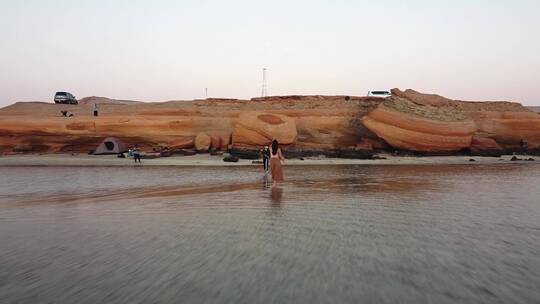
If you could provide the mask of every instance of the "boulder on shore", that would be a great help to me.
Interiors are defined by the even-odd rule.
[[[231,155],[224,157],[223,160],[225,162],[233,162],[235,163],[239,161],[239,157]]]
[[[211,136],[205,133],[200,133],[196,136],[195,141],[195,149],[199,152],[208,152],[211,146],[212,140]]]

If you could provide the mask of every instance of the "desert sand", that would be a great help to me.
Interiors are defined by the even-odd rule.
[[[512,155],[506,155],[499,158],[491,157],[445,156],[413,157],[385,155],[379,155],[380,159],[351,159],[316,157],[309,157],[302,159],[287,159],[284,166],[299,166],[308,165],[312,166],[325,165],[421,165],[466,164],[470,165],[493,164],[535,164],[540,163],[537,157],[520,155],[516,156],[521,160],[515,161],[511,161]],[[133,160],[129,158],[120,158],[110,155],[97,156],[91,155],[49,154],[43,155],[16,155],[0,157],[0,166],[64,166],[87,167],[118,166],[139,166],[139,164],[134,164]],[[178,156],[150,159],[143,159],[140,166],[253,166],[262,167],[260,161],[256,161],[241,159],[237,163],[223,162],[223,156],[214,156],[207,154],[199,154],[191,156]],[[534,159],[534,161],[527,160]]]

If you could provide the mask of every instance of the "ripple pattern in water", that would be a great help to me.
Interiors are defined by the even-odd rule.
[[[353,303],[363,302],[384,303],[535,303],[540,297],[540,167],[535,165],[447,166],[386,166],[286,167],[287,182],[277,187],[264,180],[257,168],[0,168],[0,299],[6,303]]]

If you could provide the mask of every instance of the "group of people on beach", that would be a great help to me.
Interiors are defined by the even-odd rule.
[[[263,160],[263,168],[266,176],[266,174],[270,173],[272,178],[273,183],[282,182],[284,179],[283,169],[282,166],[285,159],[282,152],[280,147],[278,141],[274,139],[270,145],[263,148],[261,152]],[[141,163],[141,152],[137,143],[132,148],[128,150],[128,157],[133,157],[135,163]]]
[[[274,184],[278,182],[282,182],[284,179],[283,170],[282,166],[285,159],[279,145],[278,141],[274,139],[269,146],[264,146],[262,151],[263,163],[263,167],[265,174],[271,173],[272,180]],[[141,163],[141,152],[137,144],[135,144],[134,147],[128,150],[128,156],[133,158],[135,163]],[[99,107],[95,102],[92,107],[92,113],[94,117],[99,117]],[[72,118],[73,114],[67,111],[61,111],[63,116]]]

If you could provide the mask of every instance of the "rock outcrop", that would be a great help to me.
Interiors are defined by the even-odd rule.
[[[167,146],[174,150],[175,149],[185,149],[194,148],[195,144],[195,143],[194,139],[190,138],[186,139],[178,139],[169,141]]]
[[[494,156],[498,157],[502,154],[504,149],[494,140],[490,138],[480,137],[473,137],[469,148],[471,155],[480,156]]]
[[[168,147],[172,149],[195,149],[195,140],[198,134],[204,133],[211,137],[210,151],[225,150],[232,146],[232,134],[236,127],[237,133],[235,146],[244,150],[257,150],[274,136],[289,147],[302,151],[336,149],[355,146],[369,137],[377,146],[384,145],[384,141],[361,125],[358,119],[376,107],[382,101],[378,98],[334,96],[280,96],[248,100],[226,99],[211,99],[187,101],[171,101],[159,103],[149,103],[121,101],[97,97],[84,98],[79,105],[66,105],[38,102],[22,102],[0,109],[0,153],[53,153],[73,150],[80,153],[85,153],[96,148],[103,138],[110,136],[118,137],[129,146],[137,144],[144,150],[151,151],[160,147]],[[100,108],[100,117],[92,117],[92,106],[96,102]],[[274,115],[286,123],[279,126],[272,125]],[[60,113],[64,109],[74,114],[73,118],[62,117]],[[247,114],[254,112],[263,113],[271,116],[263,116],[259,119]],[[255,131],[251,133],[253,126]]]
[[[245,147],[263,146],[270,144],[273,139],[276,139],[281,145],[290,145],[295,143],[298,133],[296,128],[296,124],[293,118],[284,115],[261,112],[248,112],[240,115],[235,125],[232,135],[232,143],[234,148]]]
[[[474,122],[458,107],[446,104],[426,103],[418,103],[413,100],[395,96],[388,98],[373,111],[362,118],[363,124],[393,147],[397,149],[421,152],[440,153],[459,151],[470,146],[471,140],[476,128]]]
[[[529,110],[516,103],[506,103],[494,103],[490,105],[493,107],[486,107],[490,104],[469,104],[465,106],[466,110],[473,119],[478,127],[477,136],[480,137],[491,138],[504,148],[510,149],[518,147],[521,140],[527,141],[530,147],[539,147],[540,143],[540,115]]]
[[[249,100],[227,99],[213,99],[148,103],[92,97],[82,99],[79,105],[66,105],[38,102],[22,102],[0,109],[0,154],[23,153],[87,152],[94,149],[106,137],[115,136],[129,146],[137,144],[144,150],[152,151],[166,146],[171,150],[190,149],[213,152],[230,149],[248,157],[257,157],[256,151],[276,137],[288,154],[300,156],[325,154],[336,157],[366,157],[377,151],[405,150],[414,152],[451,154],[469,151],[473,154],[491,153],[495,154],[518,149],[521,140],[527,142],[530,149],[538,149],[540,142],[540,115],[517,103],[507,102],[470,102],[448,99],[438,95],[424,94],[411,90],[401,91],[394,88],[392,97],[386,98],[343,96],[283,96],[256,98]],[[100,117],[92,117],[92,106],[96,102],[100,108]],[[69,111],[74,117],[62,117],[59,111]]]
[[[394,148],[419,152],[436,153],[442,152],[453,153],[465,149],[478,153],[485,151],[494,154],[517,148],[521,140],[528,142],[530,148],[538,148],[540,144],[540,115],[534,112],[518,103],[510,102],[471,102],[448,99],[438,95],[430,94],[424,94],[411,90],[401,91],[397,89],[392,89],[392,97],[388,98],[373,111],[361,119],[364,125],[383,139]]]

